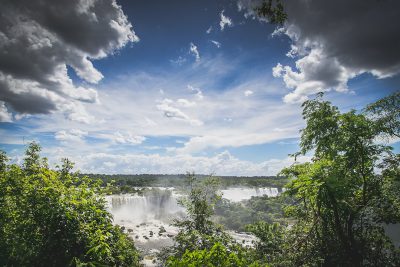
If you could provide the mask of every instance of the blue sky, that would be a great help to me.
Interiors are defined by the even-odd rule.
[[[77,1],[77,6],[67,5],[77,16],[76,22],[85,35],[80,34],[71,18],[61,15],[52,22],[42,22],[41,15],[49,12],[46,7],[31,5],[32,12],[24,14],[36,29],[10,17],[7,22],[20,29],[28,39],[2,27],[0,38],[5,50],[12,54],[14,47],[8,44],[12,37],[18,41],[25,57],[10,57],[29,67],[23,75],[4,64],[0,66],[0,82],[5,83],[4,96],[0,100],[0,147],[16,162],[21,162],[27,142],[34,140],[42,145],[44,154],[53,166],[62,157],[69,157],[82,172],[109,173],[182,173],[193,171],[199,173],[223,175],[274,175],[283,167],[294,162],[288,155],[298,150],[299,131],[304,125],[301,115],[301,102],[320,91],[326,91],[325,97],[343,110],[358,109],[397,90],[400,83],[399,59],[384,65],[366,54],[361,56],[353,49],[361,44],[355,39],[368,40],[373,33],[360,34],[348,42],[338,42],[337,46],[330,45],[334,34],[340,40],[348,38],[346,30],[338,26],[335,33],[317,27],[330,21],[310,24],[302,21],[298,16],[313,11],[288,4],[289,19],[283,27],[267,23],[254,17],[252,10],[253,1],[150,1],[117,1],[118,5],[98,0],[84,6],[85,1]],[[339,16],[336,20],[341,19],[357,30],[357,16],[351,19]],[[42,77],[38,78],[33,70],[41,65]],[[389,140],[398,152],[400,146],[398,140]],[[71,29],[55,27],[61,22],[65,25],[74,25]],[[324,13],[329,7],[314,5]],[[16,7],[6,7],[15,12],[23,12]],[[378,51],[379,44],[367,51]],[[372,58],[368,63],[365,57]],[[29,61],[40,62],[35,65]],[[299,160],[310,159],[306,156]]]

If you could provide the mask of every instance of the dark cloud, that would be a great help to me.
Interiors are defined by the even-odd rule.
[[[312,47],[314,42],[323,49],[327,57],[337,58],[341,65],[352,69],[370,71],[379,76],[390,76],[400,72],[400,1],[394,0],[355,0],[349,1],[345,0],[327,1],[305,0],[287,1],[288,23],[289,27],[293,27],[292,37],[297,37],[296,43],[304,47]]]
[[[275,35],[286,34],[293,42],[292,48],[287,55],[296,59],[296,66],[294,70],[287,66],[278,65],[274,69],[274,76],[282,77],[287,87],[295,89],[283,99],[287,102],[297,102],[306,99],[308,95],[320,91],[332,89],[339,91],[346,91],[348,80],[362,73],[369,72],[379,78],[389,77],[400,73],[400,0],[338,0],[334,1],[314,0],[285,0],[284,5],[289,18],[283,29],[277,30]],[[246,0],[239,0],[239,9],[244,9],[247,15],[252,14],[251,10],[260,1]]]
[[[72,112],[71,107],[79,107],[81,101],[88,102],[97,102],[97,93],[94,89],[83,87],[76,87],[68,76],[67,71],[67,65],[73,68],[79,77],[91,83],[96,83],[103,78],[102,74],[94,68],[91,60],[105,57],[129,42],[138,41],[130,23],[120,7],[116,4],[115,0],[60,0],[50,1],[38,0],[34,1],[24,0],[4,0],[1,5],[0,18],[0,100],[4,102],[15,111],[28,114],[47,113],[57,110]]]

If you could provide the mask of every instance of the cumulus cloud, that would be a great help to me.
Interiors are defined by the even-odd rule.
[[[222,47],[221,46],[221,43],[217,41],[213,40],[210,41],[218,48]]]
[[[65,112],[70,119],[78,118],[82,121],[89,121],[90,116],[86,116],[82,103],[96,103],[98,99],[96,90],[87,86],[75,86],[68,75],[67,66],[71,67],[79,77],[90,83],[97,83],[104,77],[93,65],[91,60],[103,58],[130,42],[137,42],[138,38],[133,31],[131,24],[116,1],[99,0],[87,1],[83,0],[71,1],[6,1],[2,2],[2,14],[0,21],[0,100],[6,103],[13,111],[23,114],[45,114],[57,111]]]
[[[207,34],[210,34],[212,31],[213,27],[211,25],[206,31]]]
[[[231,27],[233,26],[233,24],[232,20],[228,17],[224,15],[224,10],[222,10],[220,14],[220,21],[219,23],[221,31],[223,31],[224,30],[226,26]]]
[[[198,49],[196,45],[192,43],[190,43],[190,47],[189,51],[191,55],[192,54],[195,58],[196,62],[200,61],[200,55]]]
[[[291,39],[292,45],[286,56],[296,59],[295,69],[279,64],[273,69],[273,76],[283,78],[286,86],[293,90],[284,97],[284,101],[290,103],[303,101],[310,95],[320,91],[335,90],[341,92],[347,91],[347,84],[349,80],[363,73],[370,73],[378,78],[390,77],[400,73],[400,33],[400,17],[398,11],[400,7],[400,2],[393,0],[382,1],[368,0],[360,0],[350,1],[342,0],[334,1],[301,0],[297,1],[284,1],[284,7],[289,17],[283,28],[279,28],[274,31],[273,36],[284,34]],[[260,1],[256,0],[240,0],[240,7],[246,12],[255,6]]]

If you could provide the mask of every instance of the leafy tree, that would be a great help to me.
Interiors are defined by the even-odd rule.
[[[285,235],[286,233],[285,228],[278,223],[272,223],[272,224],[262,221],[247,226],[247,230],[255,235],[258,239],[256,243],[257,256],[261,262],[269,263],[274,262],[276,263],[278,260],[285,257],[284,252],[284,247]]]
[[[400,139],[400,91],[395,93],[367,106],[365,110],[366,114],[370,116],[376,126],[376,130],[389,136],[394,136]]]
[[[293,266],[400,266],[400,254],[383,230],[386,223],[400,223],[399,169],[400,157],[392,152],[391,147],[376,142],[382,134],[394,137],[398,131],[398,110],[394,108],[399,102],[399,93],[370,105],[367,109],[369,116],[352,111],[341,114],[336,106],[332,106],[330,102],[322,100],[322,93],[316,99],[306,101],[303,105],[303,116],[307,124],[302,132],[299,155],[314,151],[314,157],[311,162],[293,165],[281,172],[292,180],[287,186],[287,193],[297,201],[297,205],[290,205],[286,211],[297,220],[286,237],[285,254]]]
[[[111,215],[106,211],[105,202],[99,190],[99,184],[85,177],[79,178],[77,174],[71,173],[72,163],[65,159],[58,171],[48,169],[46,161],[39,156],[40,146],[35,143],[31,143],[26,151],[23,167],[13,164],[7,164],[5,153],[1,151],[0,162],[1,169],[0,178],[0,266],[138,266],[138,253],[135,248],[132,240],[117,227],[112,225]]]
[[[267,18],[270,22],[274,24],[278,24],[282,25],[287,19],[287,15],[284,10],[284,7],[281,0],[263,0],[261,4],[256,9],[257,14],[261,17],[263,17]]]
[[[170,257],[167,262],[168,267],[229,267],[253,267],[268,266],[266,265],[260,265],[257,261],[253,262],[249,262],[246,257],[242,257],[236,253],[228,250],[224,245],[217,241],[210,249],[204,249],[202,250],[198,249],[191,251],[187,250],[180,259],[174,256]]]
[[[221,197],[218,191],[218,179],[211,177],[199,182],[192,173],[188,175],[189,189],[188,196],[179,202],[187,209],[187,218],[182,220],[176,221],[175,225],[179,227],[180,231],[175,238],[175,246],[165,250],[160,256],[161,260],[168,266],[242,266],[259,266],[257,262],[251,265],[254,261],[253,251],[245,249],[230,236],[224,232],[221,226],[212,222],[211,217],[214,213],[214,206]]]

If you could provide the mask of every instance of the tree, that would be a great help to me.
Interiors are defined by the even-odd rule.
[[[0,176],[0,266],[138,266],[138,253],[132,240],[118,227],[112,225],[111,215],[107,212],[104,200],[101,196],[99,184],[85,177],[81,178],[70,172],[72,165],[67,159],[58,171],[49,169],[45,160],[39,156],[40,146],[32,142],[27,149],[23,167],[13,164],[7,164],[4,151],[0,155],[0,165],[2,169]]]
[[[400,179],[399,172],[400,157],[392,152],[390,147],[376,142],[382,134],[394,137],[398,123],[398,112],[391,103],[398,103],[399,93],[370,105],[366,110],[374,116],[368,116],[353,110],[346,113],[340,113],[338,108],[323,100],[321,93],[316,99],[306,101],[303,105],[303,117],[306,121],[306,127],[302,131],[299,155],[314,151],[314,156],[311,162],[294,165],[281,171],[292,180],[287,186],[287,193],[297,201],[297,205],[292,205],[287,208],[288,215],[293,216],[297,221],[287,237],[286,255],[294,266],[310,265],[333,266],[398,266],[400,262],[400,254],[383,230],[386,223],[400,223],[400,197],[398,193]]]
[[[285,13],[283,5],[281,0],[263,0],[261,4],[256,9],[258,16],[267,18],[270,22],[274,24],[278,24],[282,25],[287,19],[287,14]]]
[[[214,206],[221,196],[218,192],[219,180],[213,177],[209,177],[200,183],[193,174],[188,174],[189,190],[187,197],[179,202],[187,209],[187,218],[182,220],[176,221],[175,225],[179,227],[180,231],[175,238],[175,245],[165,250],[160,256],[161,260],[169,267],[186,266],[208,266],[212,267],[217,266],[244,266],[260,266],[254,259],[253,251],[245,249],[230,236],[224,232],[221,226],[212,222],[211,217],[214,213]]]
[[[395,93],[367,106],[365,112],[374,122],[376,126],[376,129],[378,132],[385,133],[389,136],[394,136],[400,139],[400,91]]]
[[[212,267],[255,267],[268,266],[266,265],[261,265],[256,261],[250,262],[247,258],[242,256],[234,251],[231,251],[218,241],[209,249],[197,249],[192,251],[186,250],[182,257],[178,258],[174,256],[169,258],[166,265],[169,267],[205,267],[203,266]]]

